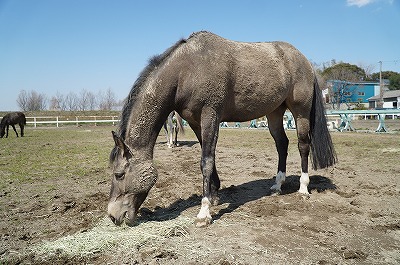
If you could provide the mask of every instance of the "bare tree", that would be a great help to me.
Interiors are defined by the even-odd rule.
[[[102,110],[111,110],[117,106],[117,101],[113,91],[109,88],[104,92],[100,91],[97,96],[93,93],[85,89],[80,92],[79,96],[73,92],[69,92],[66,96],[59,92],[48,101],[45,95],[32,91],[28,92],[24,90],[21,90],[17,99],[17,104],[22,111],[45,110],[48,102],[50,110],[73,111],[81,110],[82,111],[99,109]]]
[[[70,92],[65,98],[65,102],[66,110],[70,111],[74,111],[78,110],[78,100],[77,96],[74,92]]]
[[[58,109],[62,111],[66,111],[66,109],[67,109],[65,96],[58,91],[55,97],[58,107]]]
[[[95,110],[97,106],[97,102],[96,97],[93,93],[89,91],[87,97],[88,95],[88,106],[89,110]]]
[[[365,71],[365,75],[367,79],[367,80],[372,78],[371,77],[375,68],[375,66],[373,65],[368,65],[361,63],[360,62],[358,66]]]
[[[21,90],[19,94],[17,99],[17,103],[19,107],[22,111],[27,111],[28,109],[28,95],[26,91],[25,90]]]
[[[355,92],[356,94],[357,90],[362,86],[358,85],[356,86],[352,83],[345,81],[343,81],[337,80],[333,81],[332,80],[327,82],[328,94],[330,101],[331,104],[333,109],[340,109],[342,103],[344,103],[349,109],[352,105],[348,101]]]
[[[84,111],[88,109],[89,101],[89,92],[85,89],[83,89],[80,93],[80,97],[78,99],[78,107],[80,111]]]
[[[31,91],[30,95],[29,100],[28,106],[29,110],[34,111],[38,111],[45,110],[47,106],[46,102],[46,98],[45,94],[42,94],[35,91]]]
[[[101,101],[100,99],[99,108],[101,110],[112,110],[112,108],[116,105],[116,101],[115,96],[111,88],[108,88],[105,94],[101,96]]]
[[[49,110],[60,110],[59,104],[56,96],[53,96],[50,100]]]
[[[47,106],[46,105],[46,96],[33,90],[28,93],[24,90],[22,90],[19,94],[17,99],[17,103],[22,111],[38,111],[45,110]]]

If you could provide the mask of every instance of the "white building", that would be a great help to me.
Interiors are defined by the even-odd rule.
[[[383,108],[388,109],[394,108],[395,109],[400,109],[400,90],[388,90],[390,91],[385,91],[383,95]],[[379,100],[379,95],[378,95],[368,98],[369,103],[369,107],[370,109],[378,107],[377,106],[377,104]]]

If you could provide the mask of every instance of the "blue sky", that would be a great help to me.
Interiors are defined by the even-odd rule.
[[[307,58],[316,63],[323,63],[333,59],[359,65],[373,65],[375,73],[379,71],[378,61],[383,61],[383,70],[400,71],[400,0],[332,0],[328,1],[307,0],[253,1],[219,0],[186,1],[188,0],[150,1],[55,0],[0,0],[0,110],[18,110],[16,99],[21,90],[34,91],[45,94],[49,99],[58,92],[65,95],[71,92],[79,93],[85,89],[94,93],[111,89],[119,100],[125,98],[141,70],[146,66],[149,57],[161,53],[179,39],[199,30],[208,30],[229,39],[241,41],[269,41],[278,40],[290,42],[303,52]]]

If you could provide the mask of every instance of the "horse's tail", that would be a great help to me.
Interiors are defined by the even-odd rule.
[[[310,117],[310,127],[311,153],[313,169],[324,168],[331,166],[337,162],[337,158],[332,141],[327,125],[325,114],[325,111],[322,99],[322,94],[320,89],[316,77],[314,83],[314,89],[312,107]]]
[[[184,134],[184,130],[183,121],[182,117],[176,112],[175,112],[177,124],[178,131],[182,133],[183,134]]]

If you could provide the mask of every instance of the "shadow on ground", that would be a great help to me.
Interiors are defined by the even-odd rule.
[[[248,182],[235,186],[233,185],[229,187],[221,189],[219,192],[220,204],[228,203],[229,205],[225,208],[220,210],[217,214],[213,216],[214,221],[220,219],[223,215],[234,211],[241,206],[249,202],[255,201],[264,197],[273,195],[270,188],[275,182],[274,178],[270,179],[261,179]],[[154,221],[164,221],[176,218],[184,211],[192,207],[199,206],[200,208],[201,196],[194,194],[186,199],[179,199],[166,208],[157,208],[153,211],[146,208],[141,208],[141,216],[138,220],[139,222]],[[309,191],[313,191],[322,192],[326,190],[336,190],[336,185],[329,179],[319,175],[314,175],[310,177]],[[286,176],[286,181],[282,186],[282,191],[281,195],[291,194],[297,192],[300,184],[300,176],[294,175]]]

